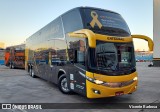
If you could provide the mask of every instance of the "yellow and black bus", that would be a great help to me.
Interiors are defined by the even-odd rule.
[[[112,11],[97,8],[89,7],[79,7],[68,11],[60,16],[38,31],[31,36],[26,40],[26,47],[25,51],[26,57],[25,67],[26,69],[32,77],[39,77],[52,82],[58,85],[60,91],[66,94],[68,93],[75,92],[85,96],[88,98],[97,98],[117,96],[125,94],[130,94],[136,91],[137,87],[138,79],[136,69],[135,57],[134,53],[133,38],[139,38],[147,40],[151,51],[153,48],[153,44],[152,40],[148,37],[140,35],[131,35],[130,31],[125,21],[120,14]]]

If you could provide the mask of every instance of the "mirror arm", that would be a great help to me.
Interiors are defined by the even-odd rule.
[[[96,46],[96,41],[95,32],[94,34],[91,30],[85,29],[81,29],[83,30],[74,31],[76,32],[69,33],[67,34],[71,37],[76,37],[81,38],[79,37],[88,38],[89,42],[89,46],[93,48],[97,47]]]
[[[153,51],[154,44],[152,39],[149,37],[142,35],[131,35],[132,38],[142,39],[148,42],[148,46],[150,51]]]

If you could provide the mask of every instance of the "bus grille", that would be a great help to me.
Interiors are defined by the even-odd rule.
[[[118,88],[130,85],[131,84],[135,81],[134,80],[130,80],[130,81],[121,82],[113,83],[107,83],[101,84],[104,86],[115,88]]]

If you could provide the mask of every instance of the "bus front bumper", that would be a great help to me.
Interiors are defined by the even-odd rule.
[[[98,85],[87,80],[86,81],[86,85],[87,89],[86,87],[87,93],[87,98],[98,98],[109,97],[118,96],[126,94],[130,94],[134,92],[135,90],[136,92],[137,86],[138,81],[137,80],[135,81],[131,84],[127,86],[116,88],[109,87],[102,85]]]

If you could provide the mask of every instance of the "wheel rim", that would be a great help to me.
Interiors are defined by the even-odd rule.
[[[68,92],[69,90],[67,84],[67,80],[68,79],[64,78],[61,80],[61,87],[63,91]]]

